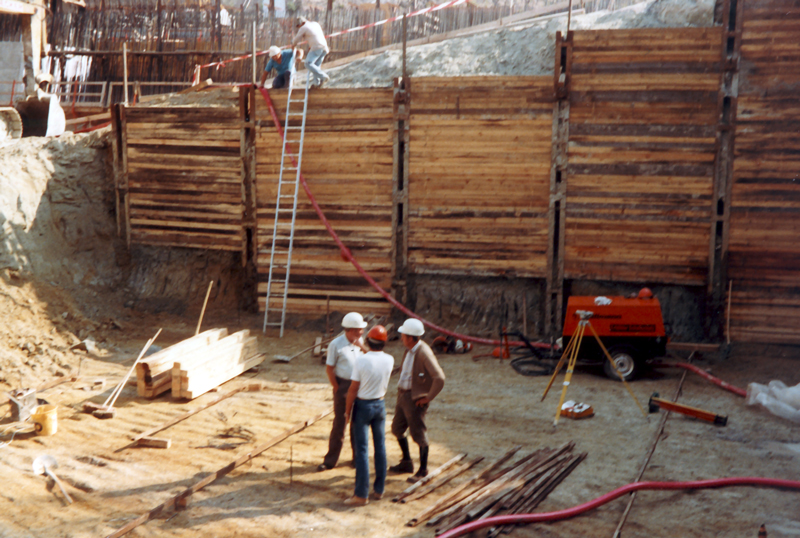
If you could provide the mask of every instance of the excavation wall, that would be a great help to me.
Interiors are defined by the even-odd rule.
[[[718,28],[581,31],[557,37],[554,77],[411,78],[391,89],[324,89],[310,93],[302,168],[310,189],[335,231],[381,287],[425,314],[495,331],[501,323],[540,335],[559,330],[566,292],[620,293],[649,284],[662,300],[667,320],[683,338],[717,337],[729,318],[733,339],[800,342],[792,330],[800,316],[796,200],[800,120],[796,69],[800,44],[799,13],[777,2],[759,2],[758,8],[724,6],[723,26]],[[117,179],[122,230],[130,243],[241,250],[257,276],[261,311],[271,265],[275,279],[285,274],[287,242],[280,227],[275,234],[276,196],[293,193],[294,185],[279,183],[281,140],[260,94],[246,89],[224,110],[120,108],[117,114]],[[322,313],[325,309],[388,312],[389,306],[343,258],[301,188],[298,198],[288,303],[289,313]],[[285,121],[287,92],[271,91],[280,123]],[[290,117],[289,146],[295,146],[300,116]],[[492,298],[477,302],[468,289],[487,289]],[[770,41],[764,32],[781,31],[785,39]],[[725,317],[731,279],[730,318]],[[282,179],[293,180],[293,169]]]

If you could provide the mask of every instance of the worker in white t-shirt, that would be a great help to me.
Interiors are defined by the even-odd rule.
[[[354,495],[345,500],[344,505],[361,506],[368,504],[370,474],[369,469],[369,429],[372,433],[374,450],[375,478],[372,498],[379,501],[383,496],[387,471],[387,463],[385,443],[385,424],[386,414],[384,398],[394,364],[394,357],[382,351],[388,339],[386,329],[380,325],[376,325],[367,334],[366,342],[370,351],[356,359],[351,376],[351,384],[347,394],[346,415],[352,424],[351,434],[354,439],[354,458],[356,470]]]
[[[345,414],[346,397],[351,382],[350,379],[354,362],[366,349],[362,336],[367,324],[359,313],[351,312],[344,316],[342,323],[345,332],[329,344],[326,363],[326,372],[333,390],[334,410],[334,418],[329,441],[329,449],[318,469],[320,471],[331,469],[336,466],[343,446],[346,422]],[[353,448],[353,437],[351,428],[351,448]]]
[[[297,18],[296,24],[297,32],[292,41],[292,46],[295,47],[304,40],[307,40],[309,47],[309,52],[305,64],[306,68],[311,72],[314,84],[321,86],[331,78],[325,72],[320,69],[325,56],[330,52],[321,25],[317,22],[309,21],[303,16]]]

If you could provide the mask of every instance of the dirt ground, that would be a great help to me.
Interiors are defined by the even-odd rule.
[[[210,311],[203,327],[248,328],[259,336],[260,348],[269,357],[262,365],[221,387],[221,393],[257,379],[265,384],[261,392],[243,392],[156,435],[173,441],[170,449],[135,448],[119,451],[133,436],[220,396],[211,392],[191,402],[173,400],[167,395],[151,401],[137,397],[133,384],[121,392],[116,418],[105,421],[78,412],[82,401],[102,402],[124,375],[143,343],[160,327],[165,328],[157,343],[168,345],[193,334],[196,318],[141,314],[129,309],[115,314],[115,324],[97,326],[98,344],[93,352],[69,351],[64,329],[51,330],[45,316],[33,316],[26,326],[34,340],[37,334],[43,347],[63,355],[51,368],[21,379],[4,369],[4,389],[35,379],[46,381],[58,373],[79,376],[39,395],[59,407],[57,435],[40,438],[23,430],[12,439],[7,407],[1,407],[0,439],[12,442],[0,449],[0,538],[105,536],[286,429],[327,409],[332,399],[320,359],[307,354],[286,363],[273,361],[276,354],[290,355],[311,344],[318,333],[289,331],[282,339],[261,335],[259,316],[233,316]],[[441,355],[448,382],[430,410],[431,466],[436,467],[460,452],[492,460],[514,445],[523,445],[522,453],[575,440],[577,452],[588,452],[588,457],[536,510],[551,511],[578,505],[634,480],[653,441],[661,416],[644,417],[622,385],[592,371],[580,370],[574,377],[567,397],[592,404],[597,416],[581,421],[562,420],[553,427],[557,390],[539,402],[548,378],[520,376],[504,360],[472,357],[488,350],[478,347],[469,355]],[[411,517],[434,502],[461,481],[405,505],[387,499],[406,488],[405,476],[389,476],[385,499],[354,510],[341,504],[352,492],[355,478],[347,448],[338,468],[322,473],[315,471],[325,452],[331,420],[330,416],[272,448],[193,496],[185,511],[168,511],[128,534],[135,537],[363,536],[367,537],[434,536],[433,528],[404,526]],[[800,425],[775,417],[689,372],[679,402],[729,416],[723,427],[672,414],[643,480],[689,480],[736,476],[800,478]],[[738,487],[690,492],[641,492],[621,533],[626,537],[679,536],[754,536],[763,522],[771,537],[800,536],[799,492]],[[737,346],[726,360],[709,354],[695,362],[736,386],[779,379],[792,386],[800,381],[796,348]],[[515,529],[513,536],[561,537],[612,536],[628,499],[623,497],[575,519]],[[653,392],[672,398],[683,370],[654,371],[630,385],[643,406]],[[44,308],[59,296],[40,297],[21,282],[3,281],[4,299],[17,295],[15,317]],[[59,463],[57,473],[76,502],[65,505],[57,488],[32,471],[32,460],[44,453],[53,455]],[[390,434],[387,444],[390,465],[399,460],[399,449]],[[396,376],[387,395],[389,421],[394,407]],[[398,365],[403,353],[398,340],[388,347]],[[96,379],[105,379],[104,390],[91,389]]]

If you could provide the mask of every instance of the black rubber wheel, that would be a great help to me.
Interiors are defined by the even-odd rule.
[[[632,380],[640,373],[641,365],[639,358],[639,353],[637,349],[629,345],[616,345],[608,349],[616,367],[626,382]],[[608,360],[604,357],[603,369],[607,377],[614,380],[620,379]]]

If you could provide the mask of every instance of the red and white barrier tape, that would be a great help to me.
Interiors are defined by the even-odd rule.
[[[230,63],[246,60],[253,57],[253,53],[233,58],[228,60],[199,65],[195,66],[193,74],[193,86],[200,82],[201,69],[213,67],[220,69]],[[404,15],[399,15],[365,25],[351,28],[327,35],[326,38],[331,38],[354,32],[359,31],[397,21],[402,19]],[[407,17],[413,17],[464,4],[468,0],[451,0],[447,2],[415,11],[405,15]],[[256,56],[260,56],[267,54],[267,50],[255,52]]]

